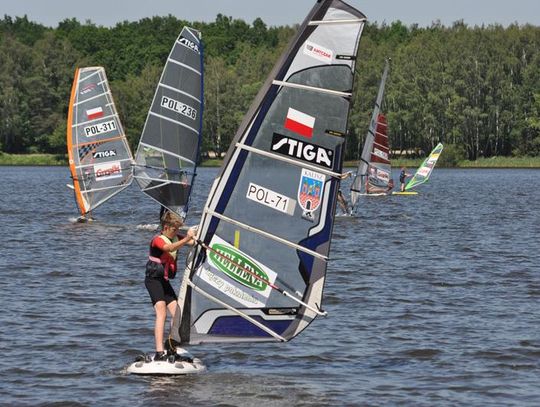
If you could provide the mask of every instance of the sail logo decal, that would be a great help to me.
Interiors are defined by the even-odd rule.
[[[374,167],[370,167],[369,170],[369,177],[376,182],[378,180],[388,183],[390,179],[390,174],[384,170],[378,169]]]
[[[94,152],[95,148],[99,147],[99,143],[90,143],[92,144],[87,144],[83,146],[78,149],[79,159],[81,160],[85,157],[91,152]]]
[[[92,120],[100,118],[104,116],[104,113],[102,107],[98,107],[86,110],[86,114],[89,120]]]
[[[304,211],[302,217],[313,222],[313,212],[319,208],[323,195],[324,189],[325,175],[306,169],[302,169],[298,192],[298,198],[299,204]]]
[[[333,150],[325,148],[324,147],[291,138],[275,133],[274,133],[271,146],[271,150],[278,153],[292,158],[296,158],[306,162],[319,165],[329,169],[333,169]]]
[[[93,153],[93,158],[95,159],[108,158],[117,156],[117,154],[116,150],[107,150],[105,151],[97,151]]]
[[[99,124],[95,125],[88,126],[83,128],[83,131],[86,137],[91,137],[100,135],[117,129],[116,122],[115,120],[110,120],[112,121],[103,122]]]
[[[160,106],[167,109],[183,115],[191,119],[195,120],[197,116],[197,110],[183,103],[173,99],[166,96],[162,96]]]
[[[333,59],[333,54],[332,50],[326,48],[312,42],[306,41],[303,52],[307,55],[327,64],[331,64]]]
[[[96,181],[101,181],[114,178],[122,177],[122,170],[121,165],[119,161],[112,162],[101,164],[97,164],[93,166]]]
[[[228,245],[216,243],[211,246],[212,250],[208,254],[211,261],[217,268],[238,282],[247,287],[259,291],[265,291],[269,285],[264,281],[268,281],[268,276],[259,266],[249,259],[241,252]],[[254,277],[254,274],[261,278]]]
[[[263,205],[279,211],[288,215],[292,216],[296,205],[296,201],[288,197],[253,183],[250,182],[246,196],[249,199]]]
[[[424,167],[418,170],[418,175],[420,175],[426,177],[428,176],[431,170],[431,168],[429,167]]]
[[[289,107],[287,114],[284,126],[285,128],[303,136],[309,138],[311,138],[313,134],[313,130],[315,122],[315,117],[314,117]]]
[[[80,94],[83,95],[87,94],[93,91],[97,88],[97,85],[95,83],[91,83],[85,86],[80,90]]]
[[[181,35],[178,42],[182,45],[190,49],[198,54],[200,54],[200,51],[198,45],[194,42],[182,36]]]

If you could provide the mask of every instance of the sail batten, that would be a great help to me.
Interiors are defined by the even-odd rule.
[[[302,246],[290,241],[271,234],[259,229],[230,218],[209,209],[205,209],[205,212],[210,215],[245,229],[274,240],[283,244],[294,248],[310,255],[326,261],[328,261],[328,257],[324,255],[320,254]]]
[[[342,172],[345,137],[329,137],[328,132],[346,136],[358,47],[365,15],[340,0],[319,0],[302,24],[286,50],[272,70],[246,114],[229,148],[221,170],[212,187],[201,218],[198,235],[200,244],[193,256],[181,286],[177,310],[171,332],[174,339],[187,344],[218,342],[256,342],[290,340],[308,327],[317,316],[326,315],[321,309],[322,298],[330,247],[337,193]],[[310,21],[355,21],[355,25],[334,23],[309,25]],[[231,315],[231,308],[251,317],[258,325],[238,314]],[[221,305],[205,296],[201,292],[221,301]]]
[[[329,89],[322,88],[310,86],[274,80],[273,83],[275,85],[294,88],[300,89],[317,92],[325,93],[337,96],[349,98],[353,95],[349,92],[342,92]]]
[[[167,59],[150,107],[136,154],[134,170],[134,176],[142,191],[165,207],[185,218],[188,210],[192,186],[195,178],[201,140],[203,105],[203,45],[198,31],[185,26],[174,43]]]
[[[93,97],[87,99],[83,101],[75,103],[74,106],[78,106],[85,103],[89,103],[88,102],[103,96],[105,95],[109,95],[112,93],[108,92],[103,92],[105,93],[102,93]]]
[[[366,19],[351,19],[347,20],[339,20],[313,21],[309,22],[309,26],[319,25],[330,24],[360,24],[364,23],[368,20]]]
[[[163,83],[159,83],[158,86],[171,90],[180,94],[188,97],[194,100],[199,103],[201,102],[201,100],[195,96],[175,87],[169,86]]]

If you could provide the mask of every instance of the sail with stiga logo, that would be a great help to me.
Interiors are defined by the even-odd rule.
[[[391,166],[389,157],[388,126],[386,117],[381,112],[382,105],[389,68],[389,61],[386,59],[384,69],[380,84],[367,135],[366,136],[358,165],[351,187],[351,204],[354,210],[357,205],[359,196],[364,195],[386,195],[388,191],[392,189],[391,172]]]
[[[409,191],[417,186],[422,184],[428,181],[439,157],[442,152],[443,148],[443,144],[438,142],[438,145],[432,150],[430,154],[423,162],[419,167],[414,175],[410,180],[405,187],[405,191]]]
[[[180,288],[178,307],[171,332],[172,337],[179,345],[224,342],[280,342],[292,339],[305,329],[317,316],[326,315],[322,307],[324,286],[338,190],[342,173],[342,166],[358,47],[366,19],[364,14],[340,0],[319,0],[315,5],[267,79],[244,118],[232,142],[220,172],[213,185],[204,209],[198,231],[198,241]]]
[[[69,163],[73,184],[68,186],[74,190],[76,201],[82,216],[79,220],[84,220],[87,214],[130,185],[132,178],[132,155],[121,123],[116,109],[106,75],[103,67],[84,67],[76,70],[72,88],[67,121],[67,144]]]
[[[203,106],[203,49],[200,32],[192,28],[184,27],[175,42],[167,59],[149,111],[135,156],[134,176],[142,191],[161,205],[185,218],[187,213],[191,190],[195,176],[201,141]]]

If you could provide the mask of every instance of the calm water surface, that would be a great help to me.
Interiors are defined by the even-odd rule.
[[[364,197],[358,218],[337,217],[323,304],[330,316],[317,320],[293,342],[282,344],[205,345],[190,349],[209,366],[207,375],[170,378],[142,378],[125,374],[125,367],[136,355],[153,347],[153,311],[143,283],[148,243],[155,232],[147,224],[157,224],[158,207],[134,185],[96,211],[94,224],[75,224],[76,210],[72,192],[64,186],[68,181],[68,168],[1,167],[0,222],[2,230],[0,268],[2,279],[0,301],[0,404],[4,405],[227,406],[394,406],[399,405],[540,406],[540,170],[435,170],[431,182],[419,188],[420,196]],[[189,224],[196,223],[217,169],[200,169]]]

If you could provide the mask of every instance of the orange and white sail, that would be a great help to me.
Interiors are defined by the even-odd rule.
[[[76,200],[82,216],[91,211],[128,186],[132,180],[132,166],[133,158],[121,123],[112,96],[105,72],[104,67],[77,68],[72,88],[67,123],[67,145],[70,168]]]

